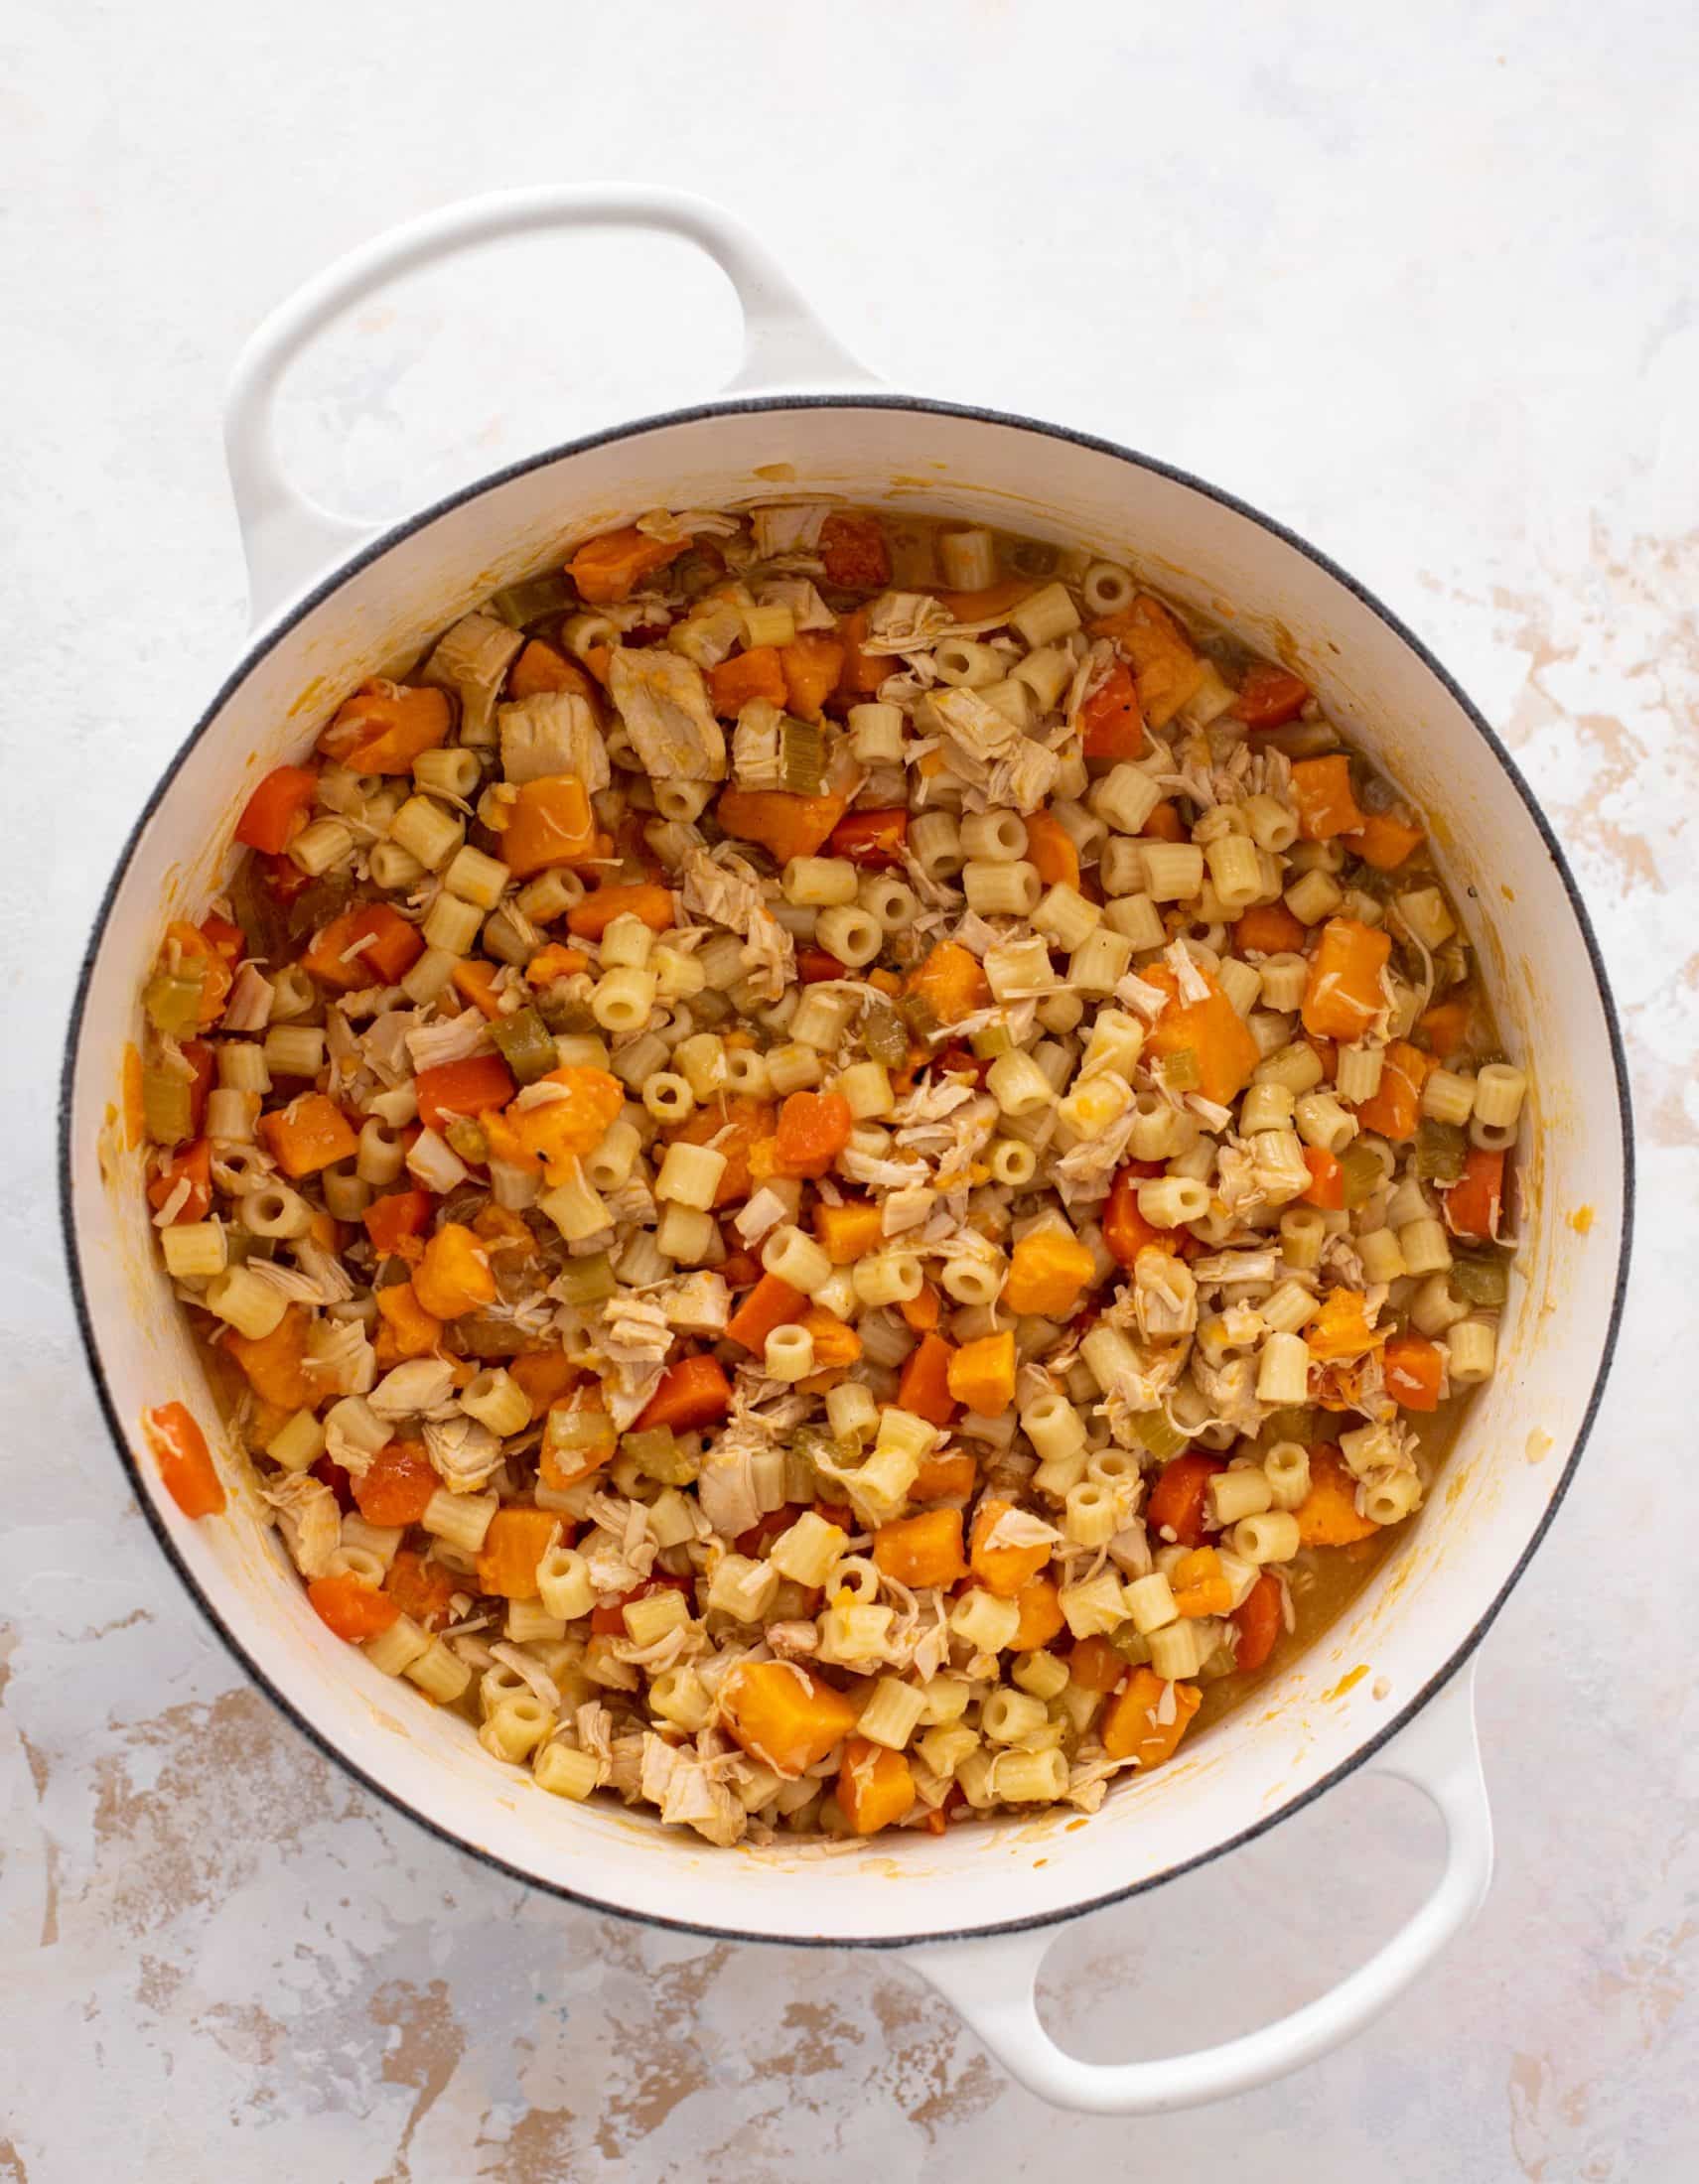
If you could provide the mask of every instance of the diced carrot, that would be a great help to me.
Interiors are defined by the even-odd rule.
[[[504,1060],[498,1053],[479,1054],[434,1066],[418,1073],[414,1080],[420,1119],[429,1129],[438,1130],[455,1117],[480,1114],[487,1109],[500,1109],[515,1097],[516,1086]]]
[[[181,1402],[172,1402],[143,1412],[143,1432],[164,1486],[185,1516],[195,1519],[223,1511],[226,1496],[199,1423]]]
[[[1011,1327],[970,1341],[958,1348],[947,1364],[947,1383],[950,1397],[970,1412],[982,1417],[998,1417],[1013,1404],[1016,1384],[1015,1334]]]
[[[480,1592],[517,1600],[531,1600],[538,1595],[537,1567],[561,1521],[557,1513],[523,1504],[506,1504],[496,1511],[477,1556],[477,1584]]]
[[[1310,1449],[1310,1485],[1305,1500],[1296,1511],[1301,1545],[1308,1547],[1348,1545],[1373,1535],[1379,1527],[1356,1510],[1356,1480],[1345,1465],[1340,1449],[1332,1443],[1321,1443]]]
[[[1231,716],[1253,730],[1272,730],[1296,719],[1311,696],[1309,686],[1285,668],[1258,660],[1249,666],[1231,710]]]
[[[453,721],[449,697],[437,687],[412,687],[379,678],[365,682],[342,707],[318,740],[317,749],[354,772],[367,774],[409,773],[419,754],[444,744]]]
[[[900,662],[889,656],[865,652],[862,648],[868,633],[869,611],[864,606],[839,621],[837,635],[844,648],[844,659],[833,703],[846,707],[876,693],[885,679],[899,668]]]
[[[989,1005],[992,993],[980,961],[956,941],[943,941],[936,943],[908,979],[908,992],[925,1003],[940,1025],[948,1025]]]
[[[374,1251],[382,1258],[402,1253],[405,1245],[420,1235],[429,1220],[433,1201],[430,1194],[419,1188],[406,1188],[374,1199],[365,1209],[361,1217]]]
[[[1472,1148],[1467,1155],[1462,1179],[1441,1193],[1445,1222],[1454,1235],[1482,1242],[1496,1242],[1502,1210],[1505,1152]]]
[[[246,803],[234,831],[234,841],[269,855],[284,852],[314,802],[319,774],[307,768],[288,765],[275,768],[259,782]]]
[[[848,1144],[853,1127],[853,1117],[847,1100],[839,1093],[802,1090],[788,1095],[780,1109],[777,1133],[777,1160],[779,1174],[795,1178],[820,1178],[828,1172],[832,1163]]]
[[[681,1359],[664,1370],[659,1385],[636,1423],[637,1432],[666,1427],[687,1432],[714,1424],[729,1412],[732,1389],[722,1366],[713,1356],[704,1354]]]
[[[259,1128],[273,1158],[293,1181],[354,1157],[357,1151],[357,1138],[341,1111],[321,1092],[305,1092],[285,1107],[261,1116]]]
[[[1311,1176],[1309,1187],[1301,1194],[1305,1202],[1326,1210],[1336,1210],[1344,1207],[1344,1174],[1338,1158],[1323,1149],[1305,1146],[1303,1155]]]
[[[523,879],[554,866],[586,861],[596,854],[597,842],[594,820],[583,784],[576,775],[562,772],[518,784],[500,840],[500,854],[515,879]]]
[[[886,869],[902,865],[910,815],[906,808],[858,810],[847,813],[834,828],[828,842],[829,853],[869,869]]]
[[[715,1144],[728,1162],[715,1192],[715,1207],[736,1203],[749,1195],[752,1182],[750,1160],[756,1145],[772,1136],[776,1125],[776,1113],[771,1104],[746,1095],[730,1096],[719,1093],[700,1106],[683,1125],[669,1132],[670,1143]]]
[[[1146,719],[1153,728],[1163,727],[1202,686],[1207,669],[1172,613],[1151,595],[1140,595],[1126,608],[1090,623],[1090,634],[1112,637],[1134,665],[1139,703]]]
[[[1078,851],[1073,839],[1049,810],[1029,814],[1026,820],[1028,838],[1027,855],[1045,886],[1062,885],[1078,889],[1080,875]]]
[[[314,1404],[318,1391],[306,1368],[306,1338],[310,1315],[302,1304],[290,1304],[272,1332],[260,1337],[247,1337],[232,1327],[224,1335],[221,1350],[237,1364],[256,1395],[265,1402],[291,1413]]]
[[[805,1666],[776,1661],[740,1663],[726,1678],[721,1688],[721,1706],[726,1725],[745,1751],[790,1780],[822,1760],[854,1729],[858,1714],[857,1703]]]
[[[1037,1230],[1022,1237],[1014,1246],[1003,1300],[1008,1309],[1019,1314],[1063,1319],[1075,1309],[1082,1290],[1091,1282],[1095,1264],[1088,1248],[1073,1237],[1050,1230]]]
[[[930,1509],[881,1526],[874,1533],[872,1557],[880,1571],[913,1588],[952,1585],[968,1572],[963,1550],[962,1511],[951,1508]]]
[[[881,1209],[877,1204],[864,1201],[846,1201],[838,1205],[816,1204],[813,1218],[815,1234],[834,1266],[849,1265],[880,1246],[883,1238]]]
[[[1357,1105],[1355,1112],[1361,1128],[1399,1142],[1413,1138],[1419,1125],[1423,1082],[1434,1066],[1432,1058],[1405,1040],[1395,1039],[1385,1049],[1381,1078],[1375,1093]]]
[[[1225,1468],[1224,1458],[1200,1452],[1181,1453],[1166,1464],[1148,1495],[1145,1512],[1147,1527],[1159,1538],[1171,1537],[1184,1546],[1195,1549],[1203,1544],[1206,1513],[1206,1493],[1209,1480]]]
[[[1378,1347],[1384,1338],[1369,1327],[1366,1315],[1367,1298],[1363,1292],[1342,1288],[1328,1292],[1319,1310],[1303,1331],[1313,1359],[1319,1364],[1359,1357]]]
[[[790,642],[779,648],[780,666],[789,710],[805,719],[818,721],[824,702],[837,685],[844,663],[844,644],[834,635],[816,631],[799,632]]]
[[[457,962],[450,975],[452,987],[462,1000],[472,1003],[488,1020],[494,1021],[501,1015],[500,996],[496,986],[497,967],[481,957],[469,957]]]
[[[1368,813],[1360,830],[1346,836],[1348,846],[1362,861],[1382,872],[1394,871],[1403,864],[1423,840],[1423,829],[1393,812]]]
[[[1172,799],[1163,799],[1153,808],[1141,831],[1143,836],[1179,843],[1188,839],[1188,829]]]
[[[757,1356],[762,1355],[768,1335],[780,1325],[798,1321],[807,1306],[806,1295],[773,1273],[764,1273],[760,1281],[728,1322],[725,1330],[727,1338]]]
[[[1365,818],[1354,800],[1348,758],[1343,751],[1296,761],[1292,767],[1292,791],[1299,818],[1300,833],[1304,840],[1321,841],[1361,830]]]
[[[1085,1690],[1101,1694],[1112,1693],[1119,1687],[1128,1671],[1128,1663],[1101,1634],[1093,1634],[1075,1642],[1066,1657],[1070,1681]]]
[[[211,1143],[203,1137],[185,1145],[173,1153],[158,1176],[148,1184],[147,1197],[156,1210],[163,1209],[182,1183],[188,1185],[187,1194],[172,1217],[172,1225],[201,1222],[206,1218],[212,1206]]]
[[[1167,1683],[1147,1666],[1134,1669],[1127,1684],[1105,1710],[1101,1731],[1104,1752],[1113,1759],[1133,1758],[1144,1773],[1170,1760],[1196,1714],[1203,1697],[1200,1687],[1182,1682]]]
[[[1117,660],[1102,684],[1085,700],[1080,710],[1081,750],[1087,759],[1136,760],[1145,750],[1147,738],[1133,675],[1125,664]]]
[[[525,971],[527,983],[538,989],[588,970],[590,960],[585,951],[558,943],[551,943],[530,959]]]
[[[411,1358],[430,1355],[438,1351],[443,1335],[443,1321],[424,1308],[410,1281],[381,1288],[373,1292],[381,1324],[376,1343],[378,1362],[386,1368]]]
[[[1236,1666],[1240,1672],[1254,1671],[1263,1667],[1271,1654],[1284,1626],[1283,1593],[1279,1579],[1272,1572],[1264,1571],[1236,1610],[1228,1618],[1237,1633]]]
[[[1334,917],[1325,924],[1311,963],[1300,1016],[1306,1029],[1319,1035],[1354,1042],[1387,1005],[1380,978],[1391,954],[1391,938],[1385,931],[1346,917]]]
[[[1430,1413],[1438,1409],[1444,1374],[1442,1353],[1436,1344],[1416,1334],[1408,1333],[1389,1338],[1382,1353],[1385,1391],[1401,1409]]]
[[[890,583],[891,559],[883,528],[878,516],[835,510],[824,518],[819,535],[819,550],[827,583],[851,590],[876,591]]]
[[[814,1345],[814,1372],[840,1371],[857,1362],[862,1354],[862,1340],[856,1328],[823,1307],[811,1305],[802,1312],[798,1322],[812,1337]]]
[[[308,1598],[319,1617],[336,1636],[354,1645],[379,1636],[394,1624],[401,1611],[393,1597],[349,1572],[315,1579],[307,1585]]]
[[[1045,1649],[1065,1625],[1065,1616],[1061,1604],[1059,1587],[1051,1577],[1042,1573],[1027,1579],[1015,1596],[1020,1618],[1008,1649],[1015,1652],[1030,1652]]]
[[[901,1752],[860,1737],[851,1737],[846,1744],[836,1784],[837,1801],[856,1837],[871,1836],[901,1820],[915,1801],[915,1785],[909,1762]]]
[[[595,1150],[625,1106],[625,1089],[618,1079],[591,1064],[565,1064],[538,1081],[544,1086],[560,1086],[566,1094],[525,1106],[514,1101],[504,1117],[525,1152],[543,1160],[550,1183],[569,1181],[576,1162]]]
[[[927,1332],[906,1360],[899,1376],[898,1406],[940,1428],[948,1425],[955,1408],[948,1386],[948,1368],[954,1349],[936,1333]]]
[[[461,1574],[434,1559],[429,1559],[412,1550],[402,1548],[391,1561],[382,1587],[400,1611],[430,1631],[447,1621],[454,1592],[465,1582]]]
[[[780,708],[786,703],[786,685],[778,647],[766,644],[735,654],[712,667],[707,678],[713,711],[722,718],[735,719],[743,706],[756,698],[764,699]]]
[[[929,1282],[923,1282],[915,1297],[901,1300],[898,1308],[905,1322],[913,1332],[923,1334],[938,1328],[941,1318],[941,1303],[936,1290]]]
[[[848,966],[824,949],[805,945],[796,949],[796,968],[798,983],[805,985],[843,978],[850,975]]]
[[[844,813],[844,798],[834,795],[806,796],[772,790],[743,790],[732,788],[721,793],[715,815],[725,834],[762,845],[781,865],[793,858],[813,856],[825,844]]]
[[[1171,1232],[1157,1230],[1140,1211],[1137,1194],[1140,1182],[1162,1172],[1164,1163],[1132,1161],[1121,1168],[1115,1176],[1102,1219],[1102,1232],[1106,1248],[1125,1269],[1132,1269],[1141,1250],[1155,1246],[1171,1248]]]
[[[576,1384],[580,1375],[562,1348],[524,1352],[508,1360],[506,1369],[530,1401],[534,1417],[539,1417]]]
[[[938,1449],[924,1455],[909,1491],[911,1501],[923,1503],[966,1497],[972,1493],[978,1477],[978,1464],[970,1448],[952,1450]]]
[[[352,1479],[353,1493],[362,1518],[378,1527],[406,1527],[420,1522],[440,1481],[421,1441],[390,1441],[377,1451],[363,1475]]]
[[[1467,994],[1453,997],[1428,1009],[1418,1021],[1418,1029],[1425,1035],[1434,1054],[1442,1062],[1448,1061],[1470,1040],[1473,1019],[1473,998]]]
[[[1201,1090],[1205,1098],[1229,1106],[1245,1086],[1263,1056],[1244,1022],[1211,974],[1200,972],[1208,990],[1203,1000],[1187,1004],[1179,998],[1179,976],[1165,963],[1142,967],[1139,977],[1172,997],[1146,1037],[1145,1058],[1160,1058],[1189,1049],[1197,1056]]]
[[[341,1514],[347,1515],[354,1508],[350,1473],[327,1453],[321,1455],[309,1468],[309,1475],[316,1478],[331,1489]]]
[[[971,1526],[969,1557],[971,1570],[980,1583],[998,1597],[1016,1599],[1024,1586],[1042,1570],[1052,1558],[1052,1544],[1043,1541],[1028,1545],[989,1544],[1001,1520],[1015,1506],[1005,1499],[989,1495],[979,1503]]]
[[[1220,1559],[1214,1548],[1206,1546],[1188,1551],[1169,1573],[1177,1612],[1185,1619],[1227,1615],[1232,1603],[1232,1586],[1221,1567]]]
[[[1308,930],[1283,902],[1256,905],[1243,912],[1235,922],[1233,930],[1235,947],[1242,953],[1271,954],[1302,951]]]
[[[526,642],[512,664],[507,681],[507,695],[514,703],[536,695],[563,693],[578,695],[595,704],[599,695],[595,681],[579,663],[540,640],[532,639]]]
[[[412,1285],[417,1300],[426,1312],[441,1320],[453,1319],[495,1300],[497,1291],[487,1248],[472,1230],[460,1223],[448,1222],[433,1234],[412,1277]]]
[[[302,967],[319,983],[337,992],[396,983],[422,954],[425,944],[418,928],[385,903],[365,903],[347,909],[318,933],[300,959]]]
[[[634,525],[623,527],[582,543],[566,565],[566,572],[587,605],[619,604],[628,599],[643,578],[665,566],[687,549],[688,539],[669,541],[652,538]]]

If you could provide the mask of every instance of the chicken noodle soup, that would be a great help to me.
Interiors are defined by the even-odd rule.
[[[810,504],[649,514],[467,614],[401,679],[368,681],[246,803],[230,886],[200,923],[172,922],[143,995],[150,1196],[166,1268],[233,1396],[232,1421],[314,1612],[380,1671],[469,1715],[491,1757],[561,1797],[618,1796],[716,1842],[945,1827],[997,1808],[1098,1807],[1112,1778],[1158,1766],[1419,1507],[1460,1399],[1492,1372],[1507,1276],[1502,1204],[1526,1080],[1497,1047],[1471,947],[1412,811],[1343,739],[1297,674],[1188,624],[1124,566],[980,529]],[[149,1423],[166,1484],[193,1516],[223,1510],[217,1469],[181,1404]]]

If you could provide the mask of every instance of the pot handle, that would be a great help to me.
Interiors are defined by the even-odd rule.
[[[226,458],[249,576],[252,619],[261,623],[324,569],[378,534],[384,525],[359,522],[322,507],[290,483],[277,457],[272,412],[281,380],[302,349],[341,314],[394,278],[475,245],[541,229],[628,227],[669,232],[696,243],[724,272],[737,294],[745,324],[742,364],[725,391],[873,386],[880,383],[831,336],[763,245],[724,209],[687,194],[632,186],[545,186],[489,195],[437,209],[387,231],[336,261],[273,311],[250,338],[234,366],[226,397],[224,431]]]
[[[1420,1976],[1473,1917],[1487,1895],[1492,1868],[1492,1831],[1474,1718],[1474,1666],[1472,1662],[1364,1771],[1393,1775],[1422,1790],[1446,1821],[1448,1856],[1442,1878],[1415,1914],[1371,1959],[1327,1992],[1270,2025],[1203,2051],[1118,2066],[1080,2062],[1058,2047],[1038,2019],[1034,1992],[1037,1976],[1057,1934],[1054,1928],[911,1949],[906,1959],[936,1988],[1009,2071],[1039,2097],[1065,2109],[1109,2115],[1156,2114],[1206,2103],[1251,2090],[1314,2061],[1358,2032]]]

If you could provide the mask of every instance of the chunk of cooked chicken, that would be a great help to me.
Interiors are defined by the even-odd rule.
[[[654,779],[721,780],[727,771],[724,734],[712,711],[703,674],[691,661],[662,646],[639,649],[616,648],[609,661],[610,693],[645,770]]]
[[[589,794],[609,786],[611,774],[605,744],[589,701],[573,692],[545,692],[497,709],[502,772],[506,781],[517,784],[563,773],[575,775]]]
[[[495,741],[495,709],[509,666],[525,641],[522,631],[482,611],[465,616],[450,627],[434,647],[420,674],[423,681],[452,689],[459,698],[461,710],[460,732],[463,743],[487,746]]]

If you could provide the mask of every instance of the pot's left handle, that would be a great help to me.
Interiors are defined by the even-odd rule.
[[[1446,1867],[1426,1901],[1375,1955],[1332,1989],[1272,2024],[1202,2051],[1129,2064],[1092,2065],[1065,2054],[1044,2028],[1035,2009],[1035,1981],[1056,1935],[1055,1928],[915,1948],[906,1957],[950,2003],[1010,2072],[1041,2098],[1066,2109],[1109,2115],[1157,2114],[1224,2099],[1270,2082],[1321,2057],[1358,2032],[1427,1969],[1477,1912],[1487,1893],[1492,1869],[1492,1834],[1473,1712],[1474,1667],[1471,1663],[1365,1770],[1395,1775],[1422,1790],[1441,1813],[1447,1832]]]
[[[550,186],[494,194],[438,209],[384,233],[341,258],[273,311],[248,341],[234,368],[225,403],[225,453],[249,574],[252,619],[259,624],[327,568],[373,537],[383,526],[357,522],[318,505],[290,482],[279,462],[273,426],[274,403],[283,376],[304,347],[343,312],[402,274],[478,244],[548,228],[632,227],[673,233],[697,244],[724,272],[738,296],[746,328],[743,362],[726,391],[873,386],[879,383],[830,334],[759,241],[722,208],[682,193],[632,187]]]

